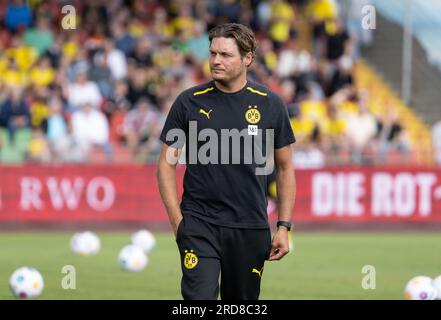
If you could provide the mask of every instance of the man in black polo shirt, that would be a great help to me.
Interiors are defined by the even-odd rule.
[[[158,180],[159,190],[175,234],[181,257],[183,275],[181,284],[183,299],[217,299],[219,292],[219,274],[221,275],[220,290],[222,299],[258,299],[265,260],[280,260],[289,250],[288,233],[291,227],[291,212],[294,204],[295,186],[291,144],[295,142],[285,105],[279,97],[267,88],[247,80],[247,69],[253,61],[257,45],[253,32],[241,24],[227,23],[214,28],[209,32],[210,48],[210,65],[213,81],[186,90],[178,96],[169,113],[160,138],[164,142],[158,165]],[[267,217],[267,178],[274,170],[272,163],[276,169],[279,214],[278,229],[272,240]],[[186,168],[182,200],[179,204],[175,171],[177,161],[184,145],[186,149]]]

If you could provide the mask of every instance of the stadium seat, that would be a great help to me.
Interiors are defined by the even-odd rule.
[[[15,144],[11,146],[9,139],[9,135],[6,129],[0,127],[0,140],[2,141],[2,145],[0,149],[0,162],[7,163],[20,163],[25,161],[25,155],[29,141],[30,143],[32,133],[30,129],[21,129],[16,132],[15,140]]]

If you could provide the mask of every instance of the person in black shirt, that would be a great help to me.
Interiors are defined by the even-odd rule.
[[[345,28],[340,18],[336,18],[333,22],[335,29],[332,33],[327,35],[327,47],[326,58],[331,61],[337,61],[342,55],[350,53],[351,40],[349,34]]]
[[[160,137],[163,144],[158,165],[158,186],[174,232],[181,256],[182,277],[181,290],[184,299],[217,299],[219,292],[219,273],[221,299],[259,299],[260,285],[265,260],[280,260],[289,250],[288,234],[295,194],[295,181],[291,145],[296,141],[290,125],[287,109],[280,97],[265,87],[247,80],[247,69],[253,61],[257,44],[253,32],[242,24],[228,23],[214,27],[209,33],[210,47],[210,65],[213,81],[186,90],[179,95],[170,110]],[[266,212],[268,175],[273,172],[272,163],[276,170],[279,205],[278,229],[272,240]],[[175,169],[177,161],[185,145],[187,169],[184,178],[184,189],[181,204],[178,197]]]

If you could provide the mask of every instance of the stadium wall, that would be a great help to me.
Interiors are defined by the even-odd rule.
[[[26,165],[22,166],[0,166],[0,224],[11,222],[49,222],[53,223],[80,222],[139,222],[164,223],[168,221],[166,213],[161,201],[156,182],[156,167],[152,165],[69,165],[49,166]],[[321,222],[356,223],[387,223],[408,222],[437,224],[441,223],[441,169],[398,167],[355,167],[353,168],[329,168],[318,170],[296,170],[297,190],[296,203],[293,213],[293,221],[310,223]],[[182,181],[185,167],[178,167],[179,193],[182,194]],[[274,221],[278,217],[274,209],[270,214],[270,220]]]

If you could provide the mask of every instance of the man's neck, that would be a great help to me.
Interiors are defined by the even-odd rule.
[[[247,83],[247,81],[246,76],[237,79],[234,81],[227,83],[220,82],[215,80],[215,84],[217,88],[223,92],[230,93],[238,92],[239,91],[243,88],[244,88]]]

